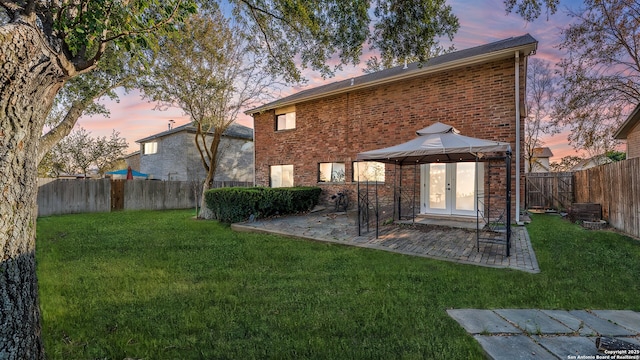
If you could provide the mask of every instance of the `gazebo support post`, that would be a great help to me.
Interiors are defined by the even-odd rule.
[[[505,158],[506,168],[506,204],[506,256],[509,257],[511,244],[510,245],[511,235],[511,151],[507,151]],[[519,191],[519,189],[516,190]]]
[[[418,161],[416,161],[414,165],[414,178],[413,191],[412,210],[412,224],[415,224],[415,218],[416,216],[415,211],[416,205],[415,207],[416,201],[416,185],[418,176],[417,171],[418,165]]]
[[[370,230],[370,226],[369,209],[369,180],[367,176],[366,185],[367,203],[366,201],[367,209],[367,232],[368,234]]]
[[[476,213],[476,248],[479,253],[480,223],[480,207],[481,203],[484,207],[484,204],[479,201],[479,196],[478,191],[479,187],[478,164],[478,154],[476,154],[475,165],[476,169],[475,170],[475,191]]]
[[[393,202],[392,206],[393,212],[393,219],[395,222],[396,218],[396,200],[398,195],[397,194],[397,183],[398,169],[398,165],[397,160],[394,165],[394,173],[393,194]],[[399,219],[399,214],[398,216],[398,221]]]
[[[358,228],[358,236],[361,236],[361,218],[362,214],[361,201],[359,172],[358,170],[357,183],[357,204],[358,208],[357,219],[356,223]]]
[[[376,206],[375,210],[376,214],[376,239],[378,238],[379,234],[379,210],[378,191],[378,181],[376,181],[374,187],[375,185],[375,194]]]
[[[398,185],[398,220],[401,220],[402,212],[401,208],[402,198],[402,172],[403,166],[404,165],[400,164],[399,187]]]

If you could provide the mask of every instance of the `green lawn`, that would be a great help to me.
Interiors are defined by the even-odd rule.
[[[236,233],[223,224],[192,220],[193,211],[168,211],[164,212],[122,212],[51,217],[38,219],[37,257],[45,346],[49,359],[232,359],[275,358],[415,359],[432,358],[464,359],[483,358],[480,347],[444,310],[454,308],[628,309],[640,311],[640,242],[614,233],[586,231],[555,216],[535,215],[528,228],[542,272],[538,274],[465,265],[357,248],[256,234]]]

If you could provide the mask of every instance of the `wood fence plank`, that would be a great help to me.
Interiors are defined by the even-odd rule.
[[[202,185],[191,182],[170,181],[172,182],[141,180],[116,180],[112,181],[108,179],[90,180],[57,180],[39,179],[38,201],[38,216],[45,216],[62,214],[96,212],[106,212],[123,209],[128,210],[144,210],[186,209],[195,207],[196,201],[200,200]],[[233,186],[248,187],[254,184],[246,182],[214,182],[215,187]]]
[[[640,157],[604,165],[574,173],[574,184],[575,201],[583,203],[597,203],[602,206],[603,218],[608,221],[610,225],[624,232],[636,237],[640,237]]]

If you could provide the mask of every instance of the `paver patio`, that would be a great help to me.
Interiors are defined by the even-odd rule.
[[[356,212],[338,213],[325,210],[302,215],[290,216],[233,224],[232,228],[239,231],[264,232],[314,240],[375,249],[410,255],[488,267],[507,268],[536,273],[540,271],[526,228],[512,226],[512,237],[511,256],[505,256],[504,245],[491,243],[480,243],[478,249],[475,230],[434,225],[400,225],[396,224],[380,226],[378,238],[375,234],[375,225],[370,226],[368,233],[358,237],[356,223]]]

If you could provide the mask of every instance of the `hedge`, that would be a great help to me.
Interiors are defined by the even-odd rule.
[[[219,188],[208,190],[205,195],[206,203],[208,207],[213,213],[214,218],[222,222],[231,223],[245,221],[253,214],[257,219],[277,215],[292,214],[311,210],[318,202],[319,196],[322,190],[316,187],[272,188],[257,187],[251,188],[231,187],[233,188]]]

